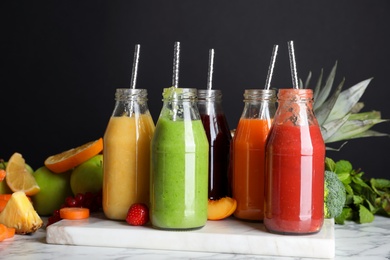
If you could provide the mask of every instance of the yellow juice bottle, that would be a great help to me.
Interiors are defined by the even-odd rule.
[[[134,203],[144,203],[149,206],[150,154],[150,143],[154,132],[155,126],[147,105],[147,93],[146,89],[116,89],[116,103],[114,111],[109,121],[104,137],[103,162],[104,173],[103,186],[103,210],[106,217],[115,220],[125,220],[129,207]]]

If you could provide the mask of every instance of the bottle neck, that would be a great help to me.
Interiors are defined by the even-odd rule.
[[[273,118],[276,110],[275,104],[276,102],[276,90],[254,89],[247,89],[244,93],[244,101],[245,105],[241,118],[250,119],[264,119],[269,120]]]
[[[163,108],[159,117],[163,117],[173,121],[190,120],[200,120],[199,112],[197,106],[197,90],[193,88],[178,88],[173,87],[169,88],[165,88],[163,91]]]
[[[199,89],[198,92],[198,102],[221,102],[222,100],[222,94],[221,90],[215,89],[210,89],[212,90],[206,89]]]
[[[283,121],[284,123],[298,126],[311,125],[319,125],[314,115],[313,108],[313,91],[310,89],[292,89],[280,89],[278,93],[278,109],[277,114],[279,122]]]
[[[246,89],[244,93],[244,102],[276,102],[276,91],[272,89],[268,90],[264,89]]]
[[[145,89],[133,89],[127,88],[129,89],[121,88],[120,89],[116,89],[115,98],[116,101],[119,102],[135,101],[140,102],[146,102],[147,100],[147,90]]]
[[[147,89],[139,89],[122,88],[116,89],[115,98],[115,107],[112,116],[126,116],[131,117],[138,114],[149,114],[149,111],[147,103]]]
[[[202,115],[224,114],[222,107],[222,94],[221,90],[212,89],[212,90],[205,89],[202,89],[198,90],[198,105],[199,113]]]

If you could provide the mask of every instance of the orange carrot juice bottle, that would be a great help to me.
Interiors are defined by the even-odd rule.
[[[147,93],[146,89],[117,89],[115,96],[116,102],[114,110],[107,127],[104,137],[103,164],[104,175],[103,182],[103,210],[106,217],[110,219],[119,220],[125,220],[129,207],[134,203],[144,203],[149,206],[150,164],[150,146],[155,127],[147,105]]]
[[[244,100],[245,106],[237,127],[233,140],[233,163],[232,186],[233,197],[237,202],[237,208],[234,214],[236,218],[253,221],[259,221],[263,220],[264,210],[264,168],[266,140],[271,126],[272,120],[276,110],[275,106],[276,96],[275,90],[255,89],[250,89],[244,91]]]

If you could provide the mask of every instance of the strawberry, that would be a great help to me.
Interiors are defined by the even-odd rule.
[[[149,210],[147,206],[143,203],[134,203],[129,209],[127,214],[126,221],[129,224],[135,226],[145,225],[149,220]]]

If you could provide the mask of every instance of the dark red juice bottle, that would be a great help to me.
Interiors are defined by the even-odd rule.
[[[198,91],[198,107],[201,118],[209,143],[209,190],[208,194],[210,199],[216,200],[226,196],[230,196],[228,184],[228,175],[230,151],[231,133],[224,113],[222,107],[222,94],[220,90],[209,90],[203,89]]]

